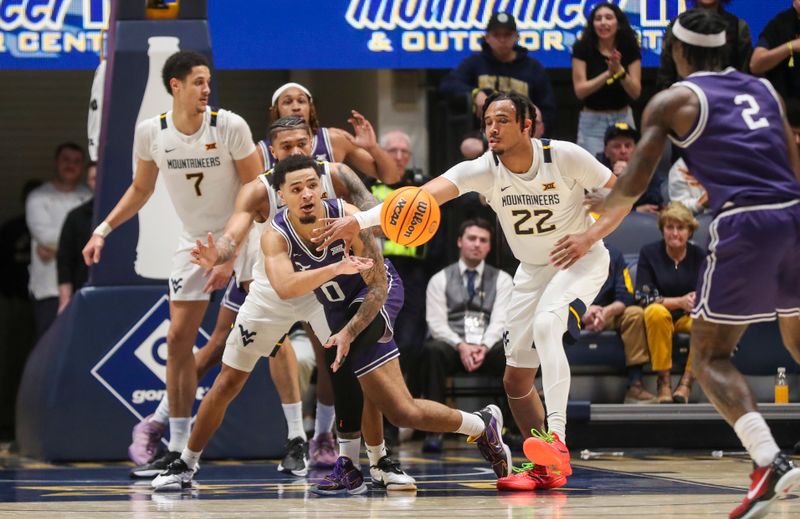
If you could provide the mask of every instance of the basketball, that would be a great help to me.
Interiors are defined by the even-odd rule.
[[[429,241],[434,235],[439,227],[441,216],[439,205],[431,194],[418,187],[409,186],[395,190],[385,199],[381,212],[381,227],[387,238],[403,246],[419,246]]]

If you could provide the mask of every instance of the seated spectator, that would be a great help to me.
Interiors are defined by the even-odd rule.
[[[445,94],[466,96],[472,94],[473,108],[478,118],[482,118],[482,106],[487,96],[495,91],[509,92],[513,91],[524,95],[541,108],[546,131],[554,124],[556,113],[555,97],[545,69],[540,62],[528,54],[528,50],[517,44],[518,36],[515,17],[510,13],[496,12],[491,17],[487,25],[485,38],[482,42],[482,51],[466,58],[442,80],[439,89]]]
[[[59,301],[58,312],[61,313],[71,299],[72,295],[84,285],[88,279],[88,268],[83,260],[82,249],[92,235],[92,223],[94,199],[90,197],[88,200],[68,213],[61,230],[57,255],[57,268],[59,295]],[[86,185],[94,193],[95,187],[97,166],[95,162],[90,162],[87,167]]]
[[[626,167],[638,143],[639,132],[626,122],[617,122],[607,127],[603,138],[604,146],[603,151],[597,155],[598,160],[609,168],[618,177]],[[635,203],[633,207],[638,212],[657,213],[663,204],[663,198],[661,192],[661,186],[663,178],[656,170],[645,192]]]
[[[644,322],[644,311],[640,306],[634,305],[633,286],[628,268],[622,253],[617,248],[607,247],[610,253],[609,276],[594,301],[588,308],[582,317],[583,329],[592,332],[599,332],[605,330],[615,330],[620,336],[623,343],[628,377],[628,387],[624,397],[624,404],[647,404],[656,402],[656,397],[645,389],[642,380],[642,368],[649,358]]]
[[[726,58],[719,69],[722,70],[730,66],[742,72],[748,72],[751,54],[753,53],[751,32],[746,21],[725,10],[723,6],[729,4],[731,0],[695,0],[696,7],[710,10],[720,15],[725,21],[727,25],[726,36],[728,51]],[[661,52],[660,63],[656,79],[656,91],[664,90],[680,79],[677,70],[674,60],[670,52]],[[663,39],[662,48],[668,50],[671,46],[673,20],[666,29]]]
[[[579,116],[577,144],[595,155],[603,151],[603,133],[608,126],[618,121],[623,121],[633,128],[634,122],[631,103],[641,95],[641,52],[636,35],[631,27],[627,17],[618,6],[610,3],[599,3],[591,10],[580,39],[575,42],[572,54],[572,78],[575,95],[584,104]]]
[[[668,183],[670,200],[674,202],[680,202],[685,206],[695,215],[703,214],[709,211],[708,206],[708,198],[706,190],[697,180],[694,176],[690,174],[684,160],[681,158],[674,163],[670,170]]]
[[[652,368],[658,374],[658,385],[657,398],[660,403],[688,403],[694,379],[691,370],[691,357],[687,363],[682,378],[673,393],[671,386],[673,333],[689,333],[691,329],[691,318],[689,314],[695,303],[695,288],[701,266],[705,257],[704,250],[688,242],[699,224],[689,210],[679,202],[671,202],[659,215],[658,223],[663,239],[644,246],[640,252],[637,269],[636,284],[638,302],[644,307],[645,326]]]
[[[800,99],[800,40],[800,2],[794,0],[790,2],[792,6],[778,14],[770,20],[761,33],[749,63],[752,74],[765,76],[786,101],[793,99]]]
[[[486,264],[485,260],[491,248],[492,226],[484,219],[466,220],[460,227],[457,243],[460,253],[459,260],[434,275],[428,283],[426,295],[426,318],[432,339],[426,341],[420,366],[423,393],[428,399],[444,403],[447,378],[456,373],[477,373],[488,374],[502,378],[505,368],[505,354],[502,342],[502,335],[505,328],[508,303],[513,285],[511,276],[505,272]],[[422,449],[426,452],[441,452],[441,435],[428,435]]]

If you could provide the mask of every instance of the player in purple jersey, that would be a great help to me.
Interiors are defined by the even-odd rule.
[[[309,90],[298,83],[290,82],[281,86],[273,93],[270,113],[273,122],[283,117],[295,116],[303,118],[311,128],[313,136],[313,151],[311,156],[318,160],[330,162],[343,162],[363,174],[377,179],[387,184],[393,184],[400,180],[392,158],[378,143],[375,132],[370,122],[359,112],[352,110],[348,121],[353,127],[355,136],[340,128],[321,127],[317,117],[315,105]],[[275,156],[270,150],[270,140],[269,136],[258,143],[261,152],[264,170],[272,169],[276,162]]]
[[[352,243],[353,255],[346,259],[343,241],[328,242],[321,253],[316,252],[317,246],[311,242],[312,231],[322,225],[322,218],[354,213],[358,208],[337,201],[323,202],[319,166],[312,158],[295,156],[282,161],[274,169],[273,183],[287,207],[274,218],[272,227],[262,237],[266,271],[270,282],[280,297],[286,299],[315,291],[320,302],[324,304],[326,316],[333,334],[326,342],[333,372],[352,370],[356,374],[364,396],[378,407],[394,425],[434,432],[457,432],[470,436],[499,476],[507,474],[511,463],[510,451],[501,438],[502,414],[497,406],[489,405],[477,413],[465,413],[432,401],[412,399],[400,373],[397,349],[392,338],[393,320],[402,303],[401,286],[392,267],[387,268],[372,231],[362,231]],[[360,493],[364,491],[363,478],[350,461],[358,457],[358,446],[350,450],[340,444],[340,457],[332,473],[313,490],[321,494]],[[359,407],[352,402],[358,391],[343,393],[335,386],[334,397],[340,434],[350,409]],[[358,424],[348,424],[351,429]]]
[[[750,488],[743,502],[729,514],[731,519],[762,517],[776,498],[786,496],[800,485],[800,470],[781,452],[758,409],[745,379],[731,361],[732,352],[749,323],[778,320],[784,343],[796,361],[800,362],[800,208],[800,159],[779,98],[768,82],[730,70],[719,70],[725,51],[725,21],[708,10],[692,9],[682,14],[673,25],[674,44],[664,52],[671,52],[683,81],[656,95],[648,104],[643,115],[642,136],[632,161],[606,198],[599,192],[590,197],[595,209],[605,210],[632,205],[646,187],[668,138],[684,149],[683,155],[690,169],[708,191],[709,204],[716,216],[710,227],[709,255],[699,276],[690,348],[695,372],[707,396],[735,431],[755,463]]]

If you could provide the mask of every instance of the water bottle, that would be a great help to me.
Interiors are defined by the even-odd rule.
[[[787,404],[789,401],[789,391],[786,374],[786,367],[778,367],[775,380],[774,395],[774,400],[775,404]]]
[[[156,279],[167,279],[170,273],[173,254],[176,248],[182,227],[161,174],[159,174],[154,192],[148,201],[138,214],[139,224],[139,232],[134,269],[139,276]],[[166,90],[162,82],[162,69],[168,57],[179,51],[179,38],[158,36],[148,38],[149,73],[136,122],[137,126],[141,121],[168,111],[172,108],[172,98]],[[136,163],[135,152],[133,159],[134,176]]]

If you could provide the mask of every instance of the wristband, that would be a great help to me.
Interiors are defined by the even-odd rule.
[[[98,235],[105,238],[110,234],[113,229],[105,220],[100,224],[99,224],[93,232],[94,235]]]
[[[787,41],[787,45],[789,52],[789,58],[788,67],[793,69],[794,65],[794,55],[792,43],[790,40],[788,43]]]
[[[367,229],[373,227],[380,225],[380,215],[383,204],[381,203],[368,210],[355,213],[353,215],[358,223],[361,230]]]

